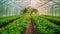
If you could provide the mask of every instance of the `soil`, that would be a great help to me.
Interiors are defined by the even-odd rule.
[[[23,33],[24,34],[37,34],[37,31],[36,31],[34,23],[31,17],[30,17],[27,23],[26,28]]]

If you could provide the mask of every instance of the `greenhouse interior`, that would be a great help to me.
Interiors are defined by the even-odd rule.
[[[60,0],[0,0],[0,34],[60,34]]]

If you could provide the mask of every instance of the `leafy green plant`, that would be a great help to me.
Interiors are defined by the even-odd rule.
[[[38,16],[32,16],[34,21],[36,25],[36,28],[39,33],[40,34],[56,34],[56,33],[60,34],[60,27],[56,25],[45,19]]]
[[[15,16],[3,17],[0,18],[0,26],[4,24],[5,23],[9,23],[9,22],[17,19],[22,17],[23,15],[20,16],[20,15],[16,16]]]
[[[27,15],[25,16],[24,16],[21,18],[15,21],[4,28],[0,28],[0,34],[22,34],[22,33],[24,30],[26,26],[27,22],[29,16]]]

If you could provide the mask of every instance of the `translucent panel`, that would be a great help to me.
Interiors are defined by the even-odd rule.
[[[59,3],[60,3],[60,0],[53,0],[54,2]]]
[[[38,10],[39,10],[39,14],[54,15],[57,14],[58,16],[60,9],[60,0],[0,0],[0,14],[9,15],[20,14],[21,10],[25,8],[30,6]]]

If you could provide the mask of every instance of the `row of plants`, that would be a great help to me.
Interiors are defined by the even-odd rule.
[[[0,26],[4,24],[4,23],[8,23],[17,19],[18,19],[24,15],[17,15],[15,16],[3,17],[0,18]]]
[[[38,16],[32,16],[33,19],[35,23],[36,28],[39,34],[60,34],[60,27],[56,25],[45,19]]]
[[[7,26],[3,28],[0,28],[0,34],[22,34],[22,33],[24,30],[26,26],[29,15],[26,15],[17,20],[13,22]]]
[[[60,17],[58,16],[53,16],[43,15],[42,17],[52,21],[58,22],[59,25],[60,23]]]

